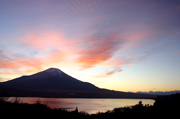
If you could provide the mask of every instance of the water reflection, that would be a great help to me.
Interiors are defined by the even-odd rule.
[[[70,110],[75,110],[75,109],[77,106],[79,111],[84,111],[90,114],[96,113],[100,111],[100,112],[104,112],[108,110],[113,110],[114,108],[127,106],[131,106],[137,104],[138,104],[139,101],[142,100],[142,103],[145,104],[153,105],[154,101],[155,100],[145,99],[86,99],[64,98],[38,98],[24,97],[19,99],[24,103],[29,103],[31,104],[36,103],[37,100],[39,100],[43,103],[48,105],[51,108],[57,108],[66,109],[72,111]]]

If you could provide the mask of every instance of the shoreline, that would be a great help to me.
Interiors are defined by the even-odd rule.
[[[142,118],[146,117],[151,118],[155,117],[160,118],[171,117],[171,118],[175,117],[179,117],[179,110],[180,104],[179,99],[180,101],[180,94],[176,94],[172,95],[166,96],[161,96],[157,97],[153,105],[143,105],[142,101],[139,101],[139,103],[131,106],[127,106],[123,107],[115,108],[112,110],[108,110],[105,112],[98,112],[95,114],[90,114],[86,112],[82,111],[78,111],[78,107],[76,107],[76,109],[72,111],[68,111],[63,109],[51,109],[48,105],[44,104],[39,100],[32,104],[24,103],[20,103],[18,99],[16,98],[10,102],[7,101],[8,97],[4,98],[0,97],[0,108],[2,116],[9,117],[7,116],[12,117],[11,113],[12,115],[13,113],[14,117],[24,118],[24,115],[30,115],[31,118],[36,117],[45,118],[49,117],[71,119],[95,119],[99,118],[103,119],[107,119],[112,118],[110,119],[125,118]]]

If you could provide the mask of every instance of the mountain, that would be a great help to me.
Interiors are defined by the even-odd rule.
[[[157,91],[153,92],[153,91],[146,92],[142,92],[140,91],[136,93],[143,94],[158,95],[170,95],[180,93],[180,90],[175,90],[173,91],[163,91],[165,92],[161,91]]]
[[[98,90],[99,88],[89,83],[85,82],[83,82],[72,77],[58,69],[54,68],[51,68],[44,71],[40,72],[39,73],[28,76],[24,76],[17,78],[16,79],[5,82],[4,83],[5,86],[18,88],[19,87],[29,89],[34,89],[38,90],[41,89],[45,90],[50,89],[72,90]]]
[[[71,98],[75,97],[80,98],[156,98],[152,95],[140,94],[133,93],[129,93],[104,89],[99,88],[94,85],[90,83],[81,81],[72,77],[60,70],[56,68],[50,68],[46,70],[32,75],[27,76],[23,76],[9,81],[0,83],[0,90],[1,95],[5,93],[6,93],[10,96],[17,96],[22,97],[20,96],[39,97],[60,97],[67,98],[67,97]]]

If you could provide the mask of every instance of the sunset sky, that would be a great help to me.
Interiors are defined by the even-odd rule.
[[[25,75],[30,75],[52,67],[58,68],[68,74],[80,80],[92,83],[98,87],[121,91],[131,92],[142,91],[165,91],[180,90],[180,0],[0,0],[0,82],[10,80]]]

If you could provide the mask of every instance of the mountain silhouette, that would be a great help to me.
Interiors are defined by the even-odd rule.
[[[50,68],[46,70],[29,76],[23,76],[19,78],[5,82],[4,85],[8,86],[9,87],[19,88],[18,87],[29,89],[50,89],[73,90],[98,90],[99,88],[89,83],[85,82],[83,82],[72,77],[60,70],[56,68]]]
[[[1,82],[0,85],[0,90],[1,88],[0,95],[4,92],[1,90],[5,90],[8,95],[10,96],[25,97],[23,96],[36,97],[52,97],[71,98],[75,98],[73,97],[82,98],[155,98],[155,96],[151,95],[142,94],[130,93],[105,89],[101,89],[90,83],[81,81],[70,76],[59,69],[55,68],[50,68],[48,69],[43,71],[32,75],[27,76],[23,76],[6,82]]]

